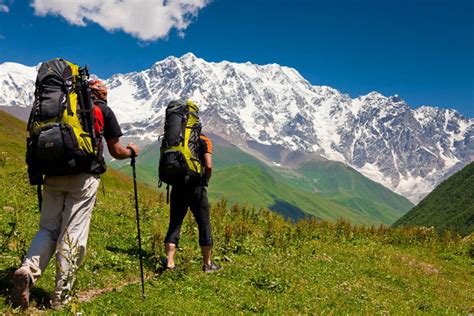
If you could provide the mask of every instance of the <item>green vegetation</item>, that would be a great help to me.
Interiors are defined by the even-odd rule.
[[[282,181],[258,167],[241,165],[225,169],[220,172],[216,172],[212,179],[213,183],[210,192],[210,197],[215,197],[224,196],[231,201],[250,204],[263,207],[267,206],[273,210],[290,218],[295,219],[302,218],[310,214],[322,218],[327,218],[335,220],[340,217],[346,217],[359,224],[366,223],[373,223],[374,221],[367,217],[357,218],[352,210],[317,195],[307,194],[307,192],[297,190],[293,187],[287,185]]]
[[[368,179],[353,169],[341,163],[324,160],[307,162],[295,170],[279,168],[275,166],[271,167],[236,147],[229,144],[215,143],[214,148],[214,172],[209,194],[211,201],[217,201],[223,197],[230,202],[247,203],[256,207],[266,207],[293,220],[297,220],[306,216],[311,215],[321,219],[332,220],[343,218],[355,224],[391,224],[414,206],[408,200],[377,183]],[[137,164],[137,172],[139,179],[151,186],[156,186],[158,177],[157,168],[160,146],[156,143],[144,149]],[[114,163],[114,167],[126,173],[130,172],[130,167]]]
[[[75,300],[62,311],[68,313],[98,314],[173,313],[183,314],[210,313],[218,314],[241,313],[293,314],[321,313],[408,314],[425,312],[432,314],[466,314],[474,312],[472,303],[474,276],[474,237],[461,240],[458,235],[449,233],[438,235],[433,229],[354,226],[342,220],[331,222],[306,219],[294,224],[267,210],[230,204],[222,200],[213,203],[211,212],[215,243],[215,259],[225,267],[223,271],[209,275],[202,274],[197,237],[197,228],[190,214],[184,221],[180,248],[177,257],[180,270],[162,272],[158,263],[163,252],[162,242],[168,223],[168,211],[163,195],[144,186],[139,187],[145,262],[147,299],[140,300],[139,268],[135,227],[132,184],[129,178],[111,170],[103,179],[106,192],[99,192],[97,205],[94,211],[86,259],[78,274]],[[28,185],[24,163],[24,124],[0,111],[0,144],[6,161],[0,167],[0,312],[8,314],[16,311],[8,305],[11,275],[18,266],[37,228],[39,214],[37,210],[35,189]],[[47,270],[32,292],[32,303],[28,313],[39,313],[39,309],[48,309],[48,293],[53,290],[54,263]]]
[[[311,179],[313,188],[322,195],[338,202],[342,204],[365,212],[373,217],[389,222],[396,219],[408,209],[413,206],[408,200],[396,194],[379,184],[365,177],[353,169],[339,162],[330,161],[308,162],[298,169],[299,174],[305,175],[305,179]]]
[[[448,230],[455,231],[464,236],[474,232],[474,161],[443,182],[415,207],[393,224],[396,226],[425,226],[429,227],[433,226],[439,233]]]

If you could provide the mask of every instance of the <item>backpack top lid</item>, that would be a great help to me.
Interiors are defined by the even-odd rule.
[[[190,112],[194,112],[192,113],[198,114],[199,110],[198,106],[192,101],[190,100],[184,100],[180,99],[178,100],[174,100],[169,102],[167,108],[168,109],[172,111],[179,108],[186,107],[189,111]]]
[[[73,67],[78,69],[78,66],[61,58],[56,58],[42,63],[38,71],[37,78],[37,82],[49,85],[61,85],[65,84],[65,81],[72,81],[73,77]]]

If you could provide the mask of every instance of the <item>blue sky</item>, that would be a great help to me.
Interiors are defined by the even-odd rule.
[[[277,63],[295,68],[314,85],[330,85],[354,97],[375,90],[387,95],[398,94],[412,106],[429,105],[454,108],[466,116],[474,118],[474,1],[422,0],[377,1],[257,0],[195,0],[195,7],[170,11],[175,19],[158,18],[149,20],[152,5],[161,1],[144,0],[143,10],[149,14],[119,19],[103,14],[93,18],[97,23],[77,19],[77,14],[71,14],[68,7],[61,8],[60,15],[45,14],[54,9],[54,0],[0,0],[0,62],[11,61],[31,65],[53,57],[63,57],[80,64],[88,64],[93,72],[104,78],[114,73],[141,70],[170,55],[180,56],[189,51],[209,61],[228,60],[238,62],[250,61],[257,64]],[[104,28],[122,28],[113,32]],[[153,36],[156,40],[145,40]],[[80,0],[93,3],[98,1]]]

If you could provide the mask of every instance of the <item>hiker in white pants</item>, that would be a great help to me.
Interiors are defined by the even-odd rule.
[[[12,297],[13,305],[27,308],[29,304],[29,291],[45,270],[52,256],[56,252],[56,285],[53,297],[53,306],[61,306],[70,300],[70,294],[74,281],[77,269],[84,259],[92,213],[100,180],[100,174],[106,171],[105,164],[102,153],[102,139],[99,139],[99,151],[98,158],[90,166],[94,166],[94,170],[77,174],[64,176],[46,176],[44,182],[39,229],[32,241],[22,266],[14,272],[13,279],[14,290]],[[140,150],[136,145],[131,143],[126,147],[122,146],[119,141],[122,132],[113,112],[107,105],[107,90],[104,84],[97,80],[90,83],[90,88],[93,93],[95,110],[101,113],[95,113],[99,118],[94,126],[97,135],[101,135],[105,138],[109,152],[115,159],[126,159],[132,157],[132,149],[137,156]]]
[[[33,284],[36,282],[46,268],[51,257],[56,252],[57,265],[55,294],[53,298],[59,298],[63,292],[68,300],[67,291],[71,291],[76,269],[82,262],[85,254],[92,212],[96,198],[96,194],[100,180],[98,175],[83,173],[79,175],[51,177],[46,177],[43,193],[42,211],[40,219],[40,229],[33,239],[23,264],[26,269]]]

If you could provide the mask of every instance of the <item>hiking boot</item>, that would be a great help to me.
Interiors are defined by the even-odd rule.
[[[63,307],[71,302],[72,299],[73,298],[68,295],[63,299],[59,296],[55,295],[52,301],[51,305],[52,309],[57,310],[61,310]]]
[[[53,293],[53,297],[51,301],[51,308],[55,310],[60,310],[65,306],[69,304],[72,300],[72,296],[68,294],[63,293],[60,291],[56,291]]]
[[[216,271],[221,270],[222,268],[221,266],[216,264],[213,262],[212,261],[210,265],[204,264],[202,270],[203,268],[203,272],[208,273],[212,273]]]
[[[13,277],[13,282],[12,303],[14,307],[21,306],[22,309],[27,309],[29,305],[30,285],[30,280],[28,268],[24,267],[21,267],[14,272]]]
[[[162,256],[161,258],[160,256],[160,260],[163,270],[177,270],[178,268],[179,267],[175,264],[173,267],[169,267],[168,264],[168,260],[167,258]]]
[[[51,303],[51,308],[55,310],[61,310],[64,305],[60,299],[58,299],[54,298]]]

